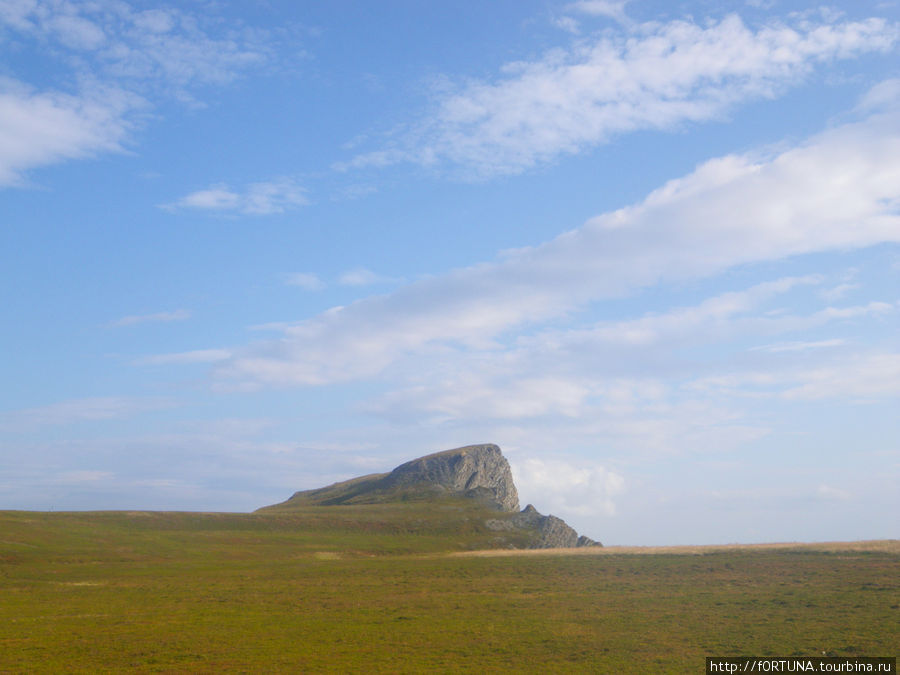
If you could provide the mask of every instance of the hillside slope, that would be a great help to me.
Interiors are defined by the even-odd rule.
[[[453,502],[457,508],[467,512],[470,526],[495,532],[492,545],[500,547],[553,548],[593,546],[599,543],[577,533],[562,520],[554,516],[543,516],[530,504],[519,513],[518,494],[508,462],[497,445],[491,444],[466,446],[427,455],[402,464],[390,472],[366,475],[321,488],[297,492],[284,502],[259,509],[256,513],[286,513],[314,507],[355,506],[361,509],[368,505],[411,504],[420,516],[427,519],[438,506]]]

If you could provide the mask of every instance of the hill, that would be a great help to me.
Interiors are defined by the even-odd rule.
[[[483,528],[496,533],[491,542],[492,547],[524,548],[569,548],[600,545],[592,539],[579,535],[561,519],[551,515],[542,515],[530,504],[520,511],[517,491],[508,462],[497,445],[491,444],[466,446],[427,455],[402,464],[390,472],[366,475],[317,489],[299,491],[284,502],[259,509],[256,513],[286,513],[314,507],[354,506],[363,511],[366,506],[397,504],[417,505],[414,510],[424,518],[433,517],[450,503],[466,513],[467,527],[478,529]]]

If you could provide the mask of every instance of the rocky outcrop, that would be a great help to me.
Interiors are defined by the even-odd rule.
[[[551,515],[542,515],[530,504],[520,512],[517,491],[508,462],[497,445],[482,444],[462,447],[431,454],[402,464],[389,473],[373,474],[352,479],[321,488],[297,492],[285,502],[260,509],[261,512],[281,511],[312,506],[357,505],[409,502],[427,504],[444,503],[444,497],[466,497],[497,512],[486,520],[483,508],[473,509],[471,518],[478,529],[484,527],[498,533],[496,546],[543,548],[569,548],[601,545],[591,539],[581,536],[561,519]]]
[[[519,507],[518,496],[508,461],[502,454],[499,447],[493,444],[467,446],[432,454],[400,465],[383,479],[380,487],[387,490],[416,485],[430,485],[447,492],[470,496],[504,511],[517,511]]]
[[[601,546],[601,544],[585,536],[579,536],[575,530],[558,517],[551,515],[543,515],[538,512],[533,505],[529,504],[518,514],[504,521],[496,519],[487,520],[486,524],[490,529],[501,530],[511,530],[515,528],[536,531],[536,536],[531,546],[533,548],[571,548],[591,546]]]

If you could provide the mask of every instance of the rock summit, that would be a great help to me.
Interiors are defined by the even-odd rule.
[[[393,470],[382,482],[385,488],[419,485],[431,485],[448,492],[473,497],[504,511],[519,511],[518,495],[508,461],[496,444],[481,444],[462,447],[432,454],[404,463]]]

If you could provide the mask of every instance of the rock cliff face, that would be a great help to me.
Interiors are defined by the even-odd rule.
[[[558,517],[551,515],[544,516],[537,511],[533,505],[529,504],[511,520],[519,527],[536,529],[540,533],[532,548],[570,548],[600,545],[586,536],[579,536],[575,530]]]
[[[421,484],[427,484],[454,493],[464,494],[491,504],[504,511],[517,511],[519,507],[518,496],[508,462],[501,452],[499,447],[493,444],[482,444],[462,447],[425,456],[401,465],[395,469],[381,481],[382,490]]]
[[[497,533],[495,545],[500,546],[543,548],[567,548],[601,545],[594,541],[578,534],[562,520],[552,515],[541,515],[531,504],[520,512],[517,491],[508,462],[497,445],[490,444],[468,446],[431,454],[402,464],[389,473],[364,476],[317,489],[298,492],[285,502],[261,509],[267,511],[315,506],[379,504],[405,502],[428,504],[444,497],[468,497],[479,505],[495,510],[496,515],[485,519],[483,507],[476,509],[478,526]]]

